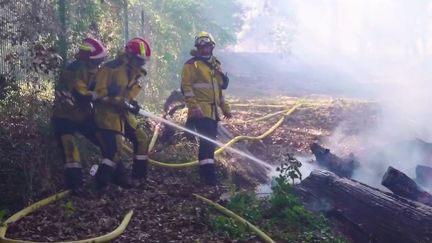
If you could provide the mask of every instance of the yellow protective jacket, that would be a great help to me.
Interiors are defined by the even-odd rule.
[[[225,100],[222,89],[223,83],[223,75],[220,71],[220,62],[213,56],[209,62],[207,62],[196,57],[193,57],[186,62],[183,67],[182,76],[181,87],[186,100],[186,104],[189,109],[200,107],[204,116],[216,120],[220,120],[220,114],[219,107],[224,112],[230,112],[230,106]]]
[[[53,117],[67,119],[76,122],[81,122],[92,115],[92,106],[91,102],[92,96],[90,92],[91,86],[93,84],[97,68],[89,68],[85,62],[77,60],[68,65],[62,72],[59,79],[56,84],[55,91],[56,89],[53,110]]]
[[[134,115],[128,112],[124,102],[136,98],[141,90],[141,86],[138,80],[143,73],[143,70],[138,70],[130,66],[128,59],[123,53],[119,57],[103,65],[98,72],[96,76],[96,84],[95,91],[99,100],[95,105],[95,120],[98,128],[110,130],[124,134],[124,125],[127,121],[135,130],[138,123]]]

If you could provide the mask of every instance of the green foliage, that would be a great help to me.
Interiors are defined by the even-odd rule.
[[[211,219],[211,223],[212,227],[222,234],[224,236],[232,240],[245,240],[251,237],[251,233],[244,225],[238,224],[231,218],[230,218],[223,216],[215,216]]]
[[[292,156],[290,158],[291,163],[286,163],[282,164],[279,170],[281,173],[276,179],[276,184],[272,187],[273,191],[269,198],[263,199],[259,199],[254,193],[244,192],[237,194],[230,199],[226,206],[231,210],[243,217],[263,230],[276,240],[287,242],[345,242],[345,240],[333,232],[333,230],[328,221],[321,215],[316,214],[306,210],[293,193],[293,188],[290,182],[297,178],[302,178],[297,173],[298,168],[302,164]],[[223,216],[217,216],[212,222],[212,226],[217,230],[231,239],[239,239],[244,240],[251,235],[245,228],[235,223],[234,221]],[[296,173],[294,178],[292,172]]]
[[[227,206],[227,207],[236,212],[242,215],[246,220],[251,221],[255,221],[259,220],[262,216],[262,213],[259,200],[254,193],[248,192],[243,192],[238,194],[230,200]]]
[[[239,11],[239,7],[234,1],[224,0],[215,2],[208,0],[201,1],[183,0],[151,0],[149,1],[130,1],[130,30],[131,36],[137,36],[142,35],[150,41],[153,50],[152,59],[148,67],[149,71],[148,82],[146,86],[146,91],[141,98],[148,103],[160,103],[160,98],[168,94],[168,92],[179,87],[180,83],[180,74],[183,63],[190,57],[189,53],[193,46],[195,34],[199,31],[206,30],[212,33],[217,41],[217,49],[235,41],[235,35],[236,31],[242,23],[235,13]],[[143,15],[144,23],[140,22]]]
[[[278,177],[281,178],[286,183],[288,183],[288,179],[291,179],[292,183],[294,183],[296,178],[297,179],[302,180],[302,175],[299,169],[302,165],[302,163],[293,156],[289,154],[283,157],[286,157],[286,162],[282,162],[281,166],[276,168],[276,171],[280,172],[280,176]]]

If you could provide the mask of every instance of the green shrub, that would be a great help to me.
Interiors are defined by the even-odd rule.
[[[302,178],[298,168],[302,163],[297,163],[294,157],[290,157],[291,162],[282,164],[279,169],[280,175],[276,178],[272,193],[266,200],[257,198],[256,194],[251,192],[244,192],[234,195],[227,204],[227,208],[233,211],[250,222],[263,230],[275,240],[286,242],[344,242],[346,241],[334,232],[329,222],[321,215],[313,213],[305,209],[293,193],[293,186],[289,183]],[[221,216],[217,216],[212,222],[212,226],[218,231],[231,239],[240,239],[244,240],[252,235],[244,226],[237,224],[234,220]]]

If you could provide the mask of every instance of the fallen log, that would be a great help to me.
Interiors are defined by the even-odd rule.
[[[416,182],[423,186],[428,187],[432,187],[432,168],[424,165],[417,165],[416,168]]]
[[[419,187],[415,181],[402,172],[390,166],[389,166],[382,179],[381,184],[387,188],[395,194],[409,199],[423,203],[427,205],[432,206],[432,196],[427,192]]]
[[[316,143],[310,144],[310,148],[312,152],[315,156],[318,164],[323,167],[331,171],[340,176],[350,178],[352,175],[356,165],[354,158],[343,159],[331,153],[329,149],[323,147]]]
[[[311,210],[321,212],[340,228],[341,231],[355,242],[402,242],[406,243],[417,242],[432,242],[432,207],[391,194],[347,178],[342,178],[329,171],[316,170],[299,184],[294,186],[294,190],[306,207]]]

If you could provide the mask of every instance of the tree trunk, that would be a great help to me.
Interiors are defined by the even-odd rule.
[[[402,172],[390,166],[387,170],[383,177],[381,184],[387,188],[395,194],[416,201],[418,201],[427,205],[432,206],[432,195],[431,195],[422,189],[417,185],[415,181],[410,178]]]
[[[58,8],[60,23],[61,32],[59,34],[59,39],[58,44],[60,56],[64,59],[63,60],[62,66],[64,67],[66,65],[67,61],[68,44],[67,41],[68,36],[67,35],[67,2],[64,0],[59,0],[58,4]]]
[[[423,204],[406,199],[393,194],[384,192],[353,180],[339,177],[329,171],[314,170],[310,176],[294,187],[296,193],[307,208],[316,211],[322,212],[333,222],[340,227],[341,231],[351,238],[355,242],[432,242],[432,208]]]
[[[124,31],[125,45],[128,42],[129,38],[129,23],[128,25],[129,19],[128,2],[128,0],[123,0],[124,18]]]

